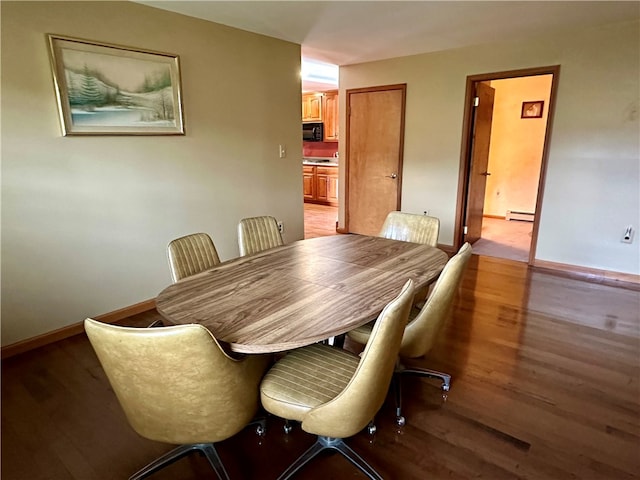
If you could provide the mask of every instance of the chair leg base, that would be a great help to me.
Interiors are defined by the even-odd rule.
[[[451,376],[445,373],[433,370],[422,368],[407,368],[402,365],[398,365],[394,373],[393,380],[396,402],[396,424],[399,426],[404,426],[406,422],[405,418],[402,414],[402,404],[401,381],[401,377],[404,375],[409,375],[440,379],[443,382],[441,387],[444,393],[443,394],[444,399],[446,400],[446,392],[448,392],[450,388]]]
[[[317,441],[277,478],[280,480],[287,480],[291,478],[305,465],[314,458],[321,452],[327,449],[333,449],[340,453],[372,480],[383,480],[383,478],[359,455],[344,442],[343,439],[328,437],[318,436]]]
[[[213,444],[209,443],[203,444],[192,444],[182,445],[174,449],[150,463],[130,477],[129,480],[140,480],[146,478],[154,473],[185,456],[194,452],[198,452],[202,454],[206,457],[213,469],[221,480],[229,480],[229,477]]]

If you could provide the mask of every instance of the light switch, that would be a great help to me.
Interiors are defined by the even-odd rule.
[[[286,146],[282,144],[280,144],[279,147],[279,158],[285,158],[286,156]]]

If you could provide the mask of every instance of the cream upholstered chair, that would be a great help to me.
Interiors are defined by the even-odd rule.
[[[199,273],[221,263],[213,242],[210,236],[205,233],[194,233],[173,240],[168,244],[167,251],[172,280],[174,283],[183,278]]]
[[[378,236],[391,239],[423,244],[435,247],[437,248],[440,224],[439,219],[435,217],[424,215],[413,214],[396,211],[392,211],[387,216],[380,232]]]
[[[241,220],[238,226],[238,242],[241,257],[279,246],[284,244],[276,219],[271,216],[261,216],[257,217],[245,218]]]
[[[112,387],[132,428],[143,437],[155,441],[181,445],[157,459],[130,477],[131,480],[144,478],[191,452],[199,451],[207,458],[220,479],[229,478],[213,444],[231,437],[248,425],[258,410],[259,404],[258,386],[270,359],[266,356],[249,356],[236,361],[225,354],[216,340],[205,327],[196,324],[154,328],[129,328],[101,323],[91,319],[85,319],[85,330]]]
[[[401,211],[392,211],[387,216],[380,232],[378,236],[391,239],[428,245],[437,248],[440,224],[438,217],[400,212]],[[426,298],[429,292],[429,286],[416,291],[414,301],[414,305],[420,305]]]
[[[278,479],[288,479],[320,452],[326,449],[335,449],[344,456],[372,479],[382,479],[375,470],[342,440],[347,437],[353,436],[369,424],[385,400],[393,373],[404,328],[407,321],[413,295],[413,283],[410,279],[402,289],[399,295],[386,306],[380,314],[372,330],[370,340],[360,357],[350,352],[323,344],[315,344],[292,351],[276,363],[269,371],[260,385],[262,406],[269,412],[283,418],[302,422],[302,430],[319,436],[316,443],[292,464]]]
[[[472,249],[470,243],[465,243],[456,254],[447,263],[440,275],[424,306],[420,309],[414,308],[410,314],[410,319],[403,336],[400,351],[400,360],[422,357],[430,351],[435,343],[441,330],[450,314],[454,300],[464,272],[472,253]],[[405,367],[402,362],[398,362],[394,375],[394,387],[396,395],[396,420],[399,426],[404,425],[405,421],[401,411],[401,376],[406,375],[414,375],[442,379],[442,388],[445,392],[449,391],[451,378],[449,374],[428,369],[412,368]],[[371,337],[373,325],[370,323],[351,331],[347,334],[350,339],[365,345]]]

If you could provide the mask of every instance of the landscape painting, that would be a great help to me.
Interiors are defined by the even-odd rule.
[[[49,41],[54,79],[63,135],[184,135],[181,95],[179,61],[177,56],[158,52],[145,51],[133,48],[99,43],[74,38],[49,35]]]

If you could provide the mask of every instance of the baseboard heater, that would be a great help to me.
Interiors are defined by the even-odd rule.
[[[534,221],[534,213],[518,211],[507,210],[505,218],[508,220],[512,220],[532,222]]]

